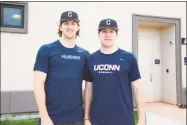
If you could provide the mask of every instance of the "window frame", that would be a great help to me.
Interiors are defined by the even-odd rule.
[[[3,24],[0,28],[1,33],[2,32],[16,33],[27,34],[28,32],[28,2],[1,2],[1,4],[6,4],[10,6],[14,6],[14,8],[16,8],[20,9],[20,5],[23,6],[23,18],[22,22],[23,20],[22,24],[23,22],[23,28],[19,27],[11,27],[4,25]],[[4,7],[1,5],[2,6],[1,10],[1,14],[3,13],[2,11]],[[1,21],[3,20],[2,18]]]

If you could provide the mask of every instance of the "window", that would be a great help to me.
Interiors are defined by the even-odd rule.
[[[1,32],[6,32],[23,33],[27,33],[28,31],[28,6],[27,2],[1,2]]]

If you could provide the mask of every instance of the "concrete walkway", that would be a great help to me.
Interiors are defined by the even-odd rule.
[[[186,109],[181,109],[177,107],[179,106],[158,102],[154,102],[156,103],[147,103],[146,115],[147,121],[147,125],[186,125]]]

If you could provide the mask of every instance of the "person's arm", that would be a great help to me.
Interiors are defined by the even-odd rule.
[[[85,86],[84,97],[84,120],[85,124],[88,120],[89,123],[90,117],[90,115],[89,117],[90,113],[90,108],[92,100],[93,90],[93,86],[91,82],[86,82]]]
[[[43,118],[48,117],[48,113],[47,112],[45,100],[46,98],[45,94],[44,85],[46,78],[47,74],[39,71],[35,71],[34,74],[34,91],[37,107],[38,105],[39,114],[41,118]]]
[[[92,99],[93,86],[92,83],[93,79],[91,74],[89,70],[89,57],[90,55],[88,51],[87,56],[85,60],[84,71],[84,77],[83,79],[87,82],[85,82],[84,97],[84,125],[91,125],[90,120],[90,110]]]
[[[44,88],[47,75],[48,71],[48,47],[46,46],[42,46],[39,50],[37,55],[36,60],[34,67],[34,92],[36,103],[38,108],[41,121],[40,125],[54,125],[51,119],[48,114],[46,106],[46,99],[45,88]]]
[[[44,87],[45,79],[46,81],[46,75],[47,77],[46,73],[41,72],[39,71],[35,71],[34,74],[34,93],[36,101],[36,103],[38,107],[39,113],[41,120],[41,125],[53,125],[53,123],[48,114],[46,106],[46,101],[45,101],[46,99]]]
[[[132,84],[134,92],[136,103],[136,105],[138,113],[138,125],[145,125],[146,120],[145,117],[145,107],[146,109],[145,105],[144,90],[144,84],[142,80],[143,79],[139,79],[137,80],[132,82]]]
[[[134,91],[134,94],[136,102],[136,107],[138,111],[138,125],[145,125],[146,121],[145,116],[145,107],[144,92],[144,84],[141,78],[140,71],[139,73],[138,63],[135,56],[133,54],[132,59],[132,63],[129,76],[130,76],[130,80]]]

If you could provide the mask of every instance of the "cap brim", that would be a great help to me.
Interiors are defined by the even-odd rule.
[[[101,27],[97,30],[100,30],[108,28],[115,29],[113,30],[119,31],[119,29],[115,27]]]
[[[64,19],[60,20],[61,22],[71,20],[76,21],[78,23],[81,21],[77,19],[73,19],[69,18],[68,19]]]

